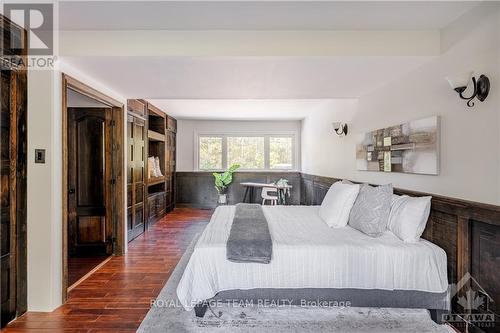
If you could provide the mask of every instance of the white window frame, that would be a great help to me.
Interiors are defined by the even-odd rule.
[[[260,169],[239,169],[239,171],[249,171],[256,172],[263,171],[270,172],[268,171],[283,172],[295,172],[299,170],[299,140],[297,132],[287,131],[280,131],[275,133],[263,132],[194,132],[194,164],[195,162],[194,170],[202,172],[213,171],[221,171],[225,170],[229,167],[227,161],[227,137],[264,137],[264,168]],[[222,169],[200,169],[199,141],[201,137],[218,137],[222,138]],[[270,137],[292,137],[292,168],[288,169],[270,169]]]

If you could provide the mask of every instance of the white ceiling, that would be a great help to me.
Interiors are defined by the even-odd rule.
[[[433,57],[64,57],[63,61],[101,82],[111,87],[117,92],[128,98],[165,99],[293,99],[356,98],[397,77],[429,61]]]
[[[304,110],[314,109],[310,103],[321,103],[322,98],[327,100],[359,97],[431,60],[433,56],[401,56],[397,57],[357,56],[304,57],[292,56],[225,56],[222,52],[213,56],[161,56],[153,53],[146,56],[131,56],[125,52],[122,56],[84,56],[62,57],[62,61],[109,87],[126,98],[143,98],[152,100],[178,118],[230,119],[299,119],[304,117]],[[60,13],[60,29],[65,30],[148,30],[148,32],[166,30],[416,30],[431,30],[436,33],[479,3],[477,2],[438,1],[354,2],[229,1],[214,2],[130,1],[64,1],[59,3]],[[281,112],[270,112],[270,106],[274,108]],[[83,44],[95,42],[92,37]]]
[[[322,1],[318,2],[304,1],[159,1],[61,1],[59,5],[60,15],[60,29],[65,30],[436,30],[444,27],[478,4],[478,2],[444,1]]]
[[[204,99],[200,100],[148,100],[161,109],[168,110],[168,113],[178,119],[198,119],[223,120],[300,120],[316,112],[322,112],[325,110],[335,111],[339,106],[338,100],[326,99],[316,99],[298,100],[294,99],[280,100],[221,100],[213,99],[209,100]]]

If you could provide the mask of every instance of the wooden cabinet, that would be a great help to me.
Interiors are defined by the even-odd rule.
[[[161,175],[155,175],[149,167],[149,162],[147,168],[147,202],[148,224],[152,225],[165,214],[165,197],[166,185],[165,181],[166,167],[165,158],[166,160],[166,152],[165,148],[166,144],[165,140],[166,128],[166,114],[150,103],[147,103],[146,111],[148,118],[148,158],[158,158]]]
[[[162,217],[166,214],[166,199],[165,192],[158,192],[152,194],[148,196],[148,222],[152,224]]]
[[[129,145],[128,160],[128,209],[127,213],[129,238],[131,240],[141,234],[148,226],[153,224],[175,207],[175,156],[177,121],[158,108],[144,100],[129,100],[127,104],[128,114],[127,132]],[[148,164],[148,157],[158,157],[161,176],[153,175]]]
[[[127,228],[128,240],[130,241],[145,231],[146,225],[145,199],[146,177],[146,156],[147,152],[146,141],[146,120],[140,116],[141,112],[136,108],[140,103],[145,109],[145,105],[135,100],[128,100],[128,110],[134,113],[129,112],[127,119],[127,143],[128,147],[127,160]],[[141,114],[144,114],[144,109]]]
[[[140,100],[134,99],[131,99],[127,100],[127,110],[129,114],[133,114],[143,118],[145,118],[146,114],[146,106],[144,102]]]
[[[166,147],[166,171],[165,175],[166,187],[166,208],[167,212],[173,209],[175,204],[175,182],[176,160],[176,141],[177,121],[168,115],[167,120]]]

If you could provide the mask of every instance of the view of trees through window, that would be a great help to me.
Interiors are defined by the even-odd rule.
[[[292,150],[292,137],[271,137],[270,140],[269,150],[270,156],[270,169],[292,169]]]
[[[199,137],[199,168],[206,170],[217,170],[223,168],[222,159],[222,137]]]
[[[198,146],[199,170],[222,170],[233,164],[239,164],[242,169],[288,169],[290,170],[294,168],[294,141],[292,135],[286,135],[274,136],[270,135],[258,136],[237,136],[215,135],[199,136]]]
[[[227,137],[227,157],[228,165],[239,164],[242,169],[261,169],[265,168],[264,141],[264,137]]]

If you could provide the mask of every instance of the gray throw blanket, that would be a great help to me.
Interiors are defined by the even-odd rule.
[[[272,241],[269,230],[267,220],[265,217],[261,206],[257,204],[245,204],[241,203],[236,205],[235,214],[226,247],[227,249],[227,260],[240,263],[262,263],[267,264],[271,261],[272,251]]]

